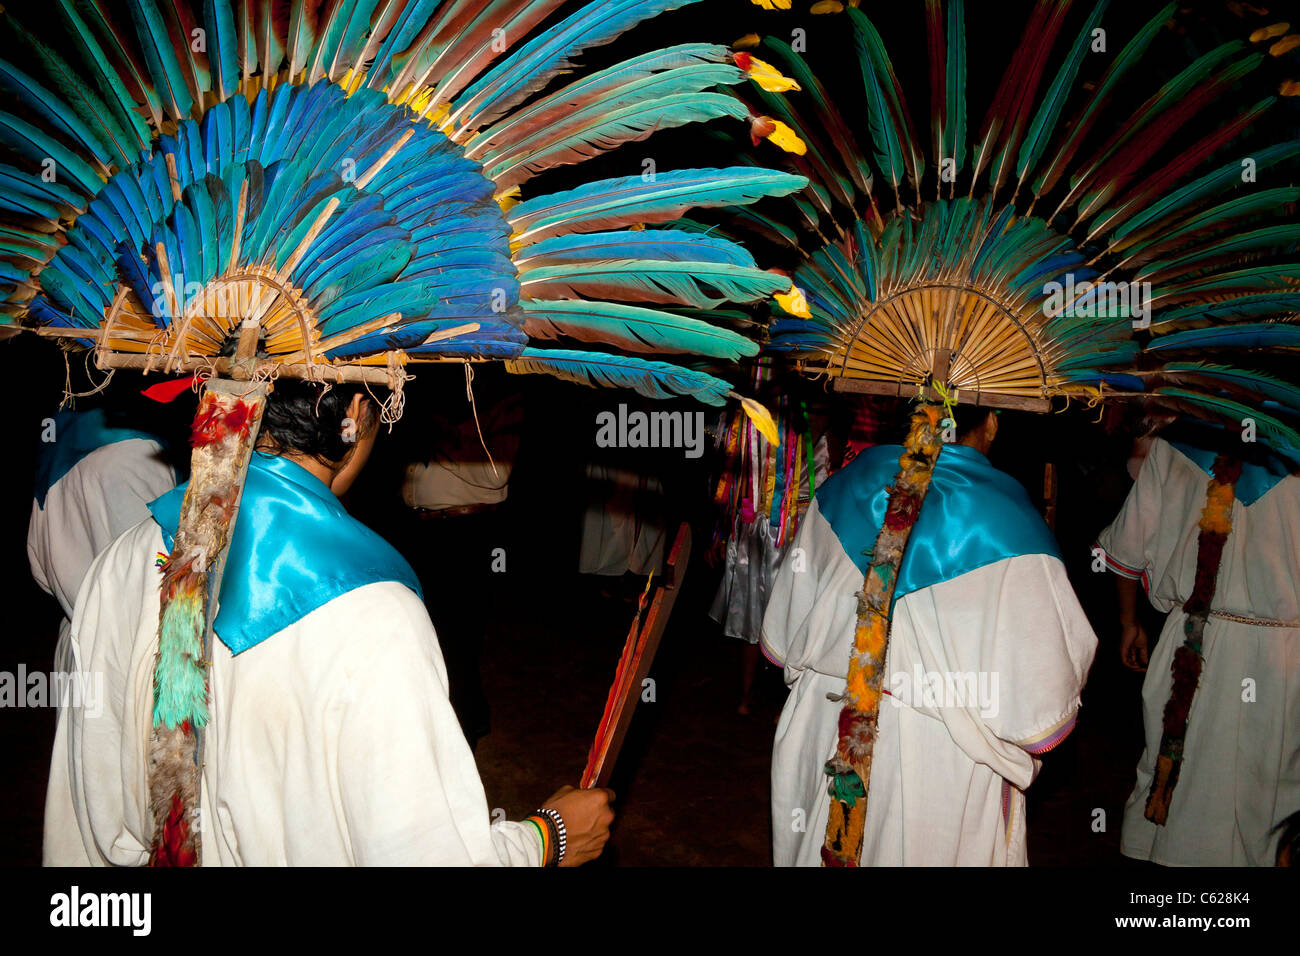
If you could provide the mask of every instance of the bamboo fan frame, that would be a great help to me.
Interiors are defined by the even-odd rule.
[[[805,366],[830,375],[835,391],[909,397],[920,393],[931,401],[942,400],[932,384],[942,385],[962,403],[1039,412],[1050,411],[1053,380],[1048,361],[1028,324],[1011,309],[984,291],[964,284],[929,283],[893,292],[871,303],[856,324],[844,332],[843,346],[827,354],[822,364]]]
[[[152,315],[127,284],[120,286],[99,328],[66,328],[44,327],[36,330],[41,336],[95,340],[96,364],[101,369],[132,369],[166,373],[211,370],[217,377],[251,378],[272,368],[280,376],[338,382],[389,383],[394,366],[406,364],[405,352],[388,352],[346,362],[332,362],[320,356],[325,352],[398,321],[397,313],[367,322],[331,339],[321,340],[315,314],[297,291],[279,281],[272,270],[256,266],[229,273],[210,281],[185,309],[181,318],[160,331]],[[258,336],[264,335],[268,358],[258,359],[253,356],[221,357],[217,354],[230,334],[239,331],[241,348],[246,348],[246,331],[258,330],[251,343],[255,351]],[[163,280],[164,293],[175,308],[176,298],[169,278]]]

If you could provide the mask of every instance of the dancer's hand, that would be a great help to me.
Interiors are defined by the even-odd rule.
[[[1149,649],[1147,636],[1140,624],[1134,622],[1121,625],[1121,635],[1120,652],[1123,663],[1132,670],[1139,671],[1146,671],[1149,659]]]
[[[612,790],[600,788],[581,790],[565,785],[544,803],[542,807],[557,810],[565,823],[567,848],[561,867],[579,866],[599,857],[610,835],[610,827],[615,817],[611,804],[616,796]]]

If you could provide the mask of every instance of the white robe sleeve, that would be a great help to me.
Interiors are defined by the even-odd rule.
[[[776,569],[762,626],[762,646],[765,654],[775,663],[786,668],[787,684],[795,679],[795,674],[824,656],[825,632],[842,630],[845,607],[845,592],[861,591],[861,576],[847,559],[833,529],[820,513],[818,503],[814,500],[801,520],[798,531]],[[852,627],[827,673],[837,673],[836,667],[847,668],[851,647]]]
[[[1080,703],[1080,695],[1097,647],[1097,640],[1073,592],[1061,561],[1053,556],[1031,554],[1006,559],[906,596],[896,604],[895,619],[906,616],[909,626],[895,628],[904,639],[891,644],[888,672],[897,685],[888,689],[911,697],[905,703],[944,722],[958,745],[977,761],[987,763],[1019,788],[1027,787],[1038,769],[1031,756],[1045,752],[1061,741],[1073,726]]]
[[[1153,584],[1161,579],[1173,560],[1180,541],[1182,514],[1174,527],[1167,526],[1166,516],[1170,507],[1181,507],[1177,500],[1183,498],[1189,490],[1185,463],[1181,468],[1175,450],[1163,439],[1155,439],[1117,518],[1098,536],[1097,543],[1104,553],[1107,568],[1116,574],[1140,581],[1159,610],[1166,613],[1171,608],[1155,594]]]
[[[473,757],[450,704],[444,663],[426,610],[414,593],[401,589],[406,598],[356,624],[365,628],[366,638],[354,662],[353,678],[345,690],[338,742],[338,779],[353,852],[359,865],[480,865],[541,866],[541,843],[529,824],[506,821],[490,824],[490,812]]]

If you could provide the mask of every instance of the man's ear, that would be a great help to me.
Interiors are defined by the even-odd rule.
[[[353,396],[347,408],[342,428],[342,433],[346,441],[353,442],[363,435],[365,424],[366,399],[361,392],[356,392]]]
[[[991,409],[985,423],[985,433],[986,441],[991,444],[996,436],[999,426],[999,419],[997,414]]]

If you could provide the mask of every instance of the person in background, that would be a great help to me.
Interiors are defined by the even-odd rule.
[[[1163,865],[1217,866],[1274,865],[1282,822],[1300,809],[1300,540],[1300,479],[1288,462],[1229,437],[1180,425],[1136,446],[1137,477],[1118,516],[1096,539],[1107,568],[1117,575],[1122,661],[1131,669],[1145,672],[1142,694],[1146,744],[1122,821],[1121,853]],[[1209,484],[1220,453],[1241,467],[1230,495],[1213,494],[1224,512],[1215,518]],[[1139,582],[1153,607],[1168,615],[1154,651],[1138,618]],[[1201,554],[1206,524],[1227,534],[1216,559]],[[1178,677],[1190,677],[1191,694],[1173,694]],[[1198,602],[1203,609],[1199,638],[1191,633]],[[1199,642],[1199,653],[1187,645],[1192,638]],[[1174,740],[1181,759],[1171,760]],[[1200,581],[1205,592],[1193,601]]]
[[[27,547],[28,557],[35,582],[58,601],[65,617],[60,629],[60,658],[66,651],[67,632],[77,592],[92,560],[120,534],[148,516],[147,503],[176,485],[178,477],[162,438],[109,409],[99,407],[86,410],[64,410],[43,421]]]
[[[142,417],[103,407],[80,410],[64,410],[43,421],[27,546],[33,580],[56,599],[63,613],[54,656],[54,673],[72,675],[76,668],[69,638],[77,594],[94,559],[121,534],[149,516],[148,503],[176,485],[178,477],[162,437],[137,427]],[[90,703],[77,697],[58,696],[55,741],[51,756],[49,797],[45,810],[47,820],[67,817],[70,767],[64,756],[69,708]]]
[[[741,693],[736,713],[748,717],[754,705],[754,687],[760,655],[761,626],[776,566],[796,534],[799,523],[815,491],[828,475],[828,443],[824,430],[814,442],[812,424],[803,401],[794,407],[782,396],[772,403],[780,442],[774,447],[760,434],[740,408],[724,422],[718,441],[726,457],[713,497],[731,528],[722,545],[722,573],[709,616],[721,625],[724,635],[744,641],[741,656]]]
[[[493,618],[509,572],[508,528],[505,511],[512,468],[519,449],[524,413],[519,393],[499,387],[493,370],[476,374],[470,398],[464,387],[422,395],[406,413],[420,430],[402,465],[402,517],[392,536],[418,576],[446,659],[452,704],[472,750],[490,731],[490,705],[483,686],[480,664],[486,632]]]

